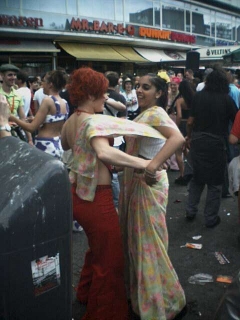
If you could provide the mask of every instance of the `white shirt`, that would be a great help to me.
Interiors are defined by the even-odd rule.
[[[29,112],[31,101],[31,90],[27,87],[22,87],[16,90],[21,97],[23,98],[24,106],[23,105],[25,115],[27,118],[27,116]]]
[[[196,90],[197,92],[202,90],[205,86],[205,82],[202,82],[197,85]]]
[[[41,105],[42,101],[45,97],[47,97],[49,96],[43,93],[43,88],[41,88],[37,90],[34,94],[33,100],[37,100],[39,104],[39,106]]]

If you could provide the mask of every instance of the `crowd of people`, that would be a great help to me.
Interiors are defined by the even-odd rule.
[[[207,194],[204,212],[206,228],[215,228],[221,221],[218,213],[224,185],[229,185],[239,197],[240,202],[239,182],[232,178],[238,167],[237,148],[231,153],[231,144],[237,144],[240,138],[240,118],[238,110],[240,102],[240,91],[234,83],[233,76],[218,66],[206,69],[202,81],[195,78],[192,70],[186,70],[184,75],[160,70],[137,77],[127,74],[121,78],[116,71],[108,71],[104,74],[87,67],[76,69],[69,75],[62,69],[47,72],[41,79],[27,76],[25,72],[10,64],[0,66],[1,81],[0,96],[0,138],[8,137],[17,127],[26,142],[65,163],[72,188],[73,218],[86,233],[89,246],[81,273],[76,295],[79,302],[86,305],[86,312],[82,320],[129,320],[129,305],[138,319],[144,320],[157,319],[166,320],[181,319],[187,311],[184,291],[168,255],[168,232],[166,224],[166,213],[169,187],[168,170],[179,170],[180,176],[175,180],[177,184],[188,185],[188,197],[186,203],[186,222],[192,221],[196,216],[203,189],[207,185]],[[190,165],[190,173],[186,174],[186,164]],[[228,166],[231,170],[227,176]]]

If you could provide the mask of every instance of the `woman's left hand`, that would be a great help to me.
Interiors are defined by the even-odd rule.
[[[144,174],[145,181],[147,185],[151,186],[157,183],[157,177],[156,172],[153,172],[149,170],[146,167]]]

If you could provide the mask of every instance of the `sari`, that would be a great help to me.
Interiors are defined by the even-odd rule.
[[[184,307],[186,303],[184,292],[181,286],[177,275],[167,253],[168,247],[168,234],[165,217],[168,198],[168,189],[169,185],[166,171],[162,170],[157,173],[157,183],[150,187],[145,182],[143,173],[134,172],[134,169],[128,168],[124,168],[123,179],[120,194],[119,209],[120,221],[120,225],[122,232],[125,255],[126,286],[129,294],[134,312],[140,316],[141,320],[160,320],[173,319]],[[167,126],[178,130],[176,125],[162,108],[156,107],[152,107],[139,115],[134,121],[147,124],[154,127],[163,126]],[[127,148],[126,152],[132,155],[137,155],[139,150],[139,139],[130,137],[126,139]]]

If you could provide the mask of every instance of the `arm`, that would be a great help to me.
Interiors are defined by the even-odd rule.
[[[240,138],[240,111],[238,111],[235,117],[235,119],[232,126],[229,137],[229,143],[232,144],[237,144]]]
[[[185,141],[184,138],[181,133],[177,130],[169,127],[165,127],[161,126],[162,127],[158,127],[154,128],[157,129],[161,134],[165,136],[167,140],[165,144],[162,148],[157,154],[150,162],[146,169],[149,173],[155,174],[159,167],[161,167],[168,158],[173,154],[180,148],[181,148]]]
[[[177,126],[179,126],[182,119],[182,107],[181,109],[182,98],[178,98],[180,99],[177,99],[176,104],[176,122]]]
[[[230,133],[229,138],[229,143],[232,144],[237,144],[239,140],[236,136]]]
[[[68,129],[69,124],[69,120],[67,120],[64,124],[61,131],[61,144],[64,151],[66,151],[72,148],[73,147],[69,141],[68,136],[70,135],[68,134],[67,134],[69,127]]]
[[[36,114],[38,111],[40,106],[39,105],[38,100],[34,100],[33,103],[34,101],[34,113]]]
[[[110,106],[117,110],[118,111],[122,111],[126,110],[126,106],[122,103],[119,101],[117,101],[111,98],[107,98],[109,99],[106,99],[106,103]]]
[[[24,122],[25,122],[25,115],[24,110],[22,106],[21,105],[18,109],[18,115],[20,119]],[[29,144],[33,145],[32,136],[30,132],[23,128],[24,130]],[[15,120],[13,121],[17,123]],[[16,119],[18,119],[17,117]]]
[[[95,137],[91,139],[91,144],[97,155],[98,159],[106,163],[113,164],[111,165],[129,167],[140,169],[145,169],[147,165],[149,162],[149,160],[146,160],[126,154],[126,153],[119,150],[110,146],[107,138],[101,137]]]
[[[10,116],[10,121],[12,121],[16,123],[25,130],[31,132],[33,132],[37,130],[41,124],[43,124],[44,121],[49,110],[48,99],[45,99],[42,103],[35,117],[31,123],[28,123],[21,119],[25,119],[25,116],[23,112],[24,117],[20,119],[19,119],[13,116]]]

